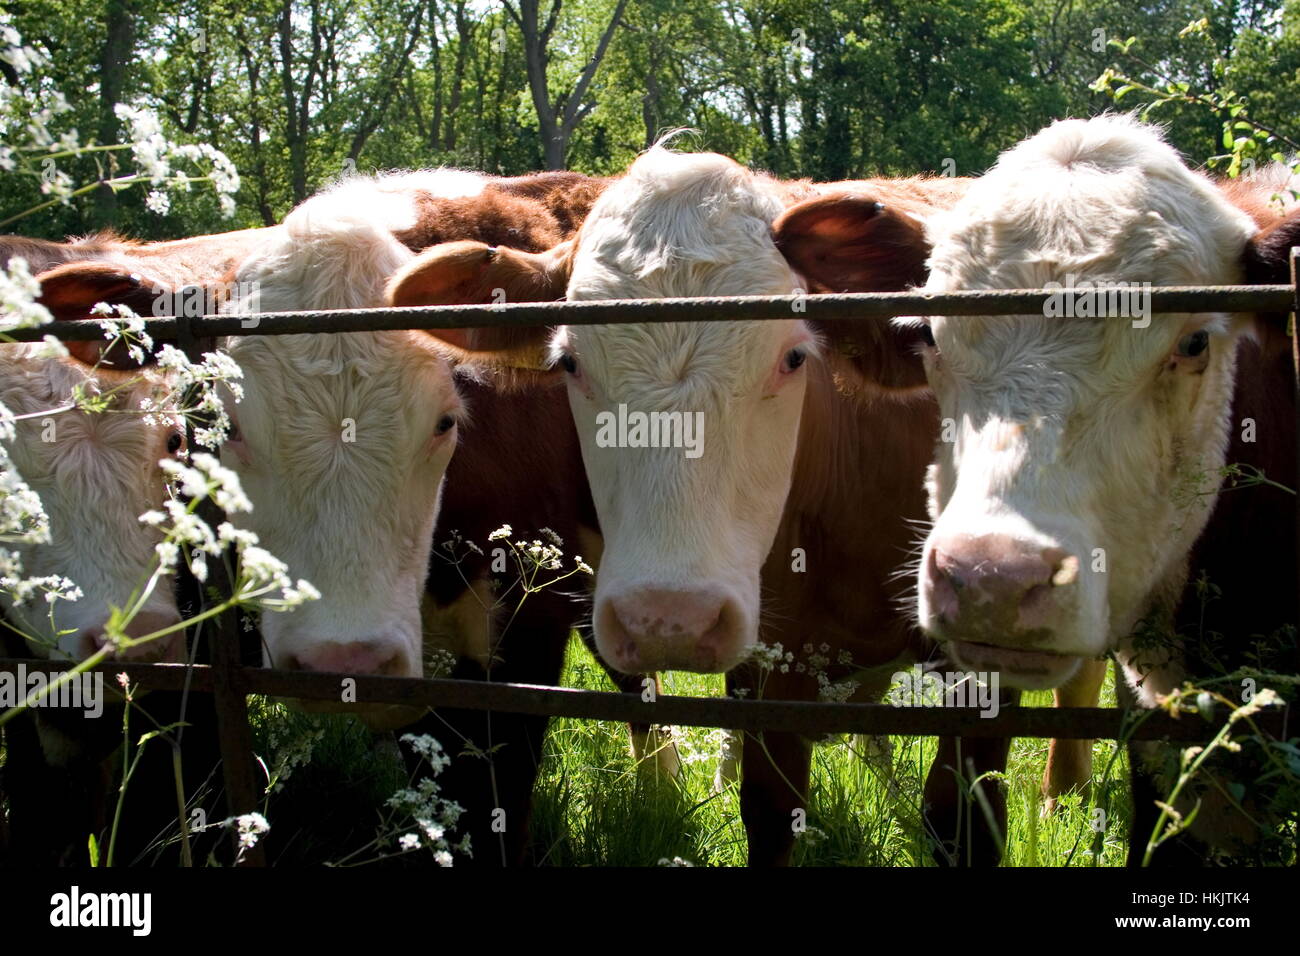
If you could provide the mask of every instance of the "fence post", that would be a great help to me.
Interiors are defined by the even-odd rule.
[[[213,696],[228,809],[232,817],[257,811],[258,802],[252,734],[248,718],[247,699],[240,677],[240,625],[238,611],[231,610],[197,626],[192,636],[198,641],[201,629],[208,626],[213,680]],[[216,347],[212,340],[200,340],[193,335],[189,316],[177,315],[177,343],[191,362],[201,361],[203,351]],[[232,593],[230,570],[224,557],[210,563],[206,588],[224,597]],[[215,530],[225,518],[223,511],[210,498],[200,503],[197,512],[200,518]],[[266,866],[264,847],[259,843],[244,852],[240,866]],[[200,611],[208,602],[201,584],[196,589],[196,611]],[[194,448],[193,421],[186,420],[187,448]],[[238,838],[235,834],[235,852],[239,853]]]

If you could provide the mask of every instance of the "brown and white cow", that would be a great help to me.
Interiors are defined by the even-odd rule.
[[[123,607],[146,582],[156,561],[157,530],[140,524],[139,515],[159,507],[165,493],[160,461],[180,452],[184,436],[177,420],[143,418],[139,404],[166,384],[156,369],[132,367],[125,354],[101,352],[102,343],[68,343],[69,357],[51,358],[35,345],[0,345],[0,401],[21,416],[10,453],[20,474],[39,495],[50,520],[50,541],[17,545],[25,575],[70,577],[82,596],[48,605],[40,598],[18,606],[4,593],[4,646],[10,655],[82,659],[100,648],[110,607]],[[87,835],[103,838],[113,807],[103,760],[123,743],[120,711],[109,708],[97,720],[73,711],[43,709],[19,715],[4,727],[7,752],[3,778],[11,816],[10,862],[32,864],[85,859]],[[8,236],[0,240],[0,263],[23,257],[42,284],[40,300],[58,320],[89,319],[95,303],[126,304],[142,315],[167,314],[175,300],[155,296],[155,281],[171,286],[202,285],[220,278],[267,231],[251,230],[170,242],[137,243],[106,235],[60,244]],[[171,753],[158,741],[146,748],[120,823],[117,862],[130,862],[152,845],[160,828],[177,817]],[[193,698],[183,710],[180,695],[153,693],[133,705],[160,726],[188,723],[183,763],[190,796],[216,763],[216,743],[209,700]],[[170,582],[164,578],[125,630],[138,638],[176,623],[180,618]],[[178,634],[118,653],[138,659],[181,659],[185,647]],[[74,388],[104,400],[106,411],[92,414],[67,409]],[[19,631],[36,639],[28,644],[16,636]]]
[[[865,694],[882,692],[898,661],[923,653],[901,601],[907,586],[895,576],[913,541],[908,519],[923,515],[922,481],[937,425],[910,333],[882,322],[809,324],[792,311],[790,319],[756,322],[561,327],[549,346],[563,370],[605,546],[598,575],[593,628],[602,655],[621,670],[664,668],[722,672],[743,663],[761,638],[800,654],[805,644],[831,647],[826,665],[767,676],[766,696],[816,698],[820,688],[814,669],[833,682],[856,676]],[[656,147],[604,191],[574,241],[537,255],[465,242],[437,247],[416,258],[389,286],[395,304],[491,301],[494,289],[510,300],[645,298],[743,294],[789,294],[796,289],[861,291],[904,288],[925,278],[921,217],[960,192],[965,183],[935,180],[859,182],[848,192],[775,182],[714,154],[678,155]],[[754,863],[784,863],[793,845],[791,811],[805,802],[811,744],[799,735],[770,733],[746,742],[742,804]],[[607,447],[611,424],[631,412],[703,419],[703,445],[677,447]],[[501,335],[472,330],[447,337],[461,349],[503,362],[536,355],[547,337],[535,331]]]
[[[244,371],[245,399],[231,409],[239,430],[222,448],[223,460],[237,470],[255,508],[244,524],[322,592],[322,599],[287,615],[262,619],[267,664],[322,671],[420,676],[429,655],[451,653],[454,677],[542,684],[558,683],[569,633],[586,615],[585,580],[531,595],[516,615],[493,608],[494,594],[509,592],[515,565],[494,572],[487,557],[461,549],[458,567],[430,548],[457,535],[486,548],[489,534],[504,523],[533,538],[545,527],[562,537],[567,555],[597,556],[600,543],[559,372],[454,371],[445,344],[421,331],[232,338],[226,346]],[[421,244],[463,237],[540,253],[572,232],[605,182],[565,172],[501,179],[453,170],[352,179],[308,201],[287,217],[283,235],[242,262],[230,287],[255,299],[230,303],[229,310],[255,320],[253,307],[265,311],[383,305],[383,284]],[[445,741],[456,758],[440,780],[443,793],[461,802],[478,863],[518,863],[527,843],[529,804],[547,722],[545,718],[440,709],[413,728]],[[370,708],[364,716],[375,726],[408,722],[410,711]],[[471,740],[492,759],[464,754]],[[502,835],[494,810],[505,810]]]
[[[328,335],[248,336],[229,339],[227,349],[244,370],[245,400],[233,410],[238,430],[222,449],[223,459],[238,471],[255,509],[244,521],[272,550],[325,594],[324,600],[262,621],[267,663],[273,666],[351,673],[419,676],[422,672],[420,604],[444,472],[453,452],[462,409],[445,351],[426,333],[396,331]],[[383,284],[425,243],[468,237],[543,249],[563,239],[568,223],[583,213],[578,178],[594,191],[598,182],[568,174],[536,178],[551,191],[457,169],[352,178],[300,205],[285,221],[282,234],[239,265],[233,287],[243,295],[227,305],[233,314],[300,309],[347,308],[383,305]]]
[[[928,234],[934,245],[927,291],[1082,285],[1095,317],[1118,302],[1130,311],[1121,318],[1068,318],[1058,315],[936,318],[911,324],[927,335],[927,369],[953,440],[940,443],[930,483],[934,524],[926,541],[919,581],[921,622],[968,668],[1000,672],[1005,683],[1025,687],[1085,686],[1099,674],[1091,659],[1112,651],[1123,668],[1121,698],[1149,707],[1192,674],[1182,640],[1154,647],[1133,634],[1170,621],[1183,596],[1194,546],[1199,560],[1239,561],[1239,551],[1198,542],[1217,504],[1223,466],[1267,454],[1277,462],[1295,414],[1281,389],[1275,320],[1212,314],[1152,315],[1141,307],[1142,290],[1160,285],[1236,283],[1265,256],[1254,223],[1204,177],[1191,172],[1155,130],[1125,116],[1057,123],[1009,152],[949,213],[931,220]],[[1236,444],[1242,425],[1238,408],[1254,402],[1273,438],[1268,451]],[[1269,352],[1272,372],[1256,374],[1261,348]],[[1251,490],[1223,496],[1232,512]],[[1283,399],[1254,396],[1265,380]],[[1219,523],[1218,535],[1241,533]]]
[[[6,593],[0,600],[16,625],[39,640],[32,648],[44,657],[57,647],[58,655],[80,660],[98,648],[110,605],[121,606],[147,579],[160,533],[139,523],[139,515],[159,507],[164,493],[159,461],[176,453],[184,436],[176,422],[146,420],[139,412],[140,402],[164,386],[156,370],[140,369],[123,354],[102,354],[101,342],[68,343],[68,358],[45,358],[43,345],[0,345],[0,401],[21,417],[11,453],[18,470],[43,500],[52,524],[49,543],[17,546],[28,576],[68,576],[84,593],[76,602],[56,602],[52,616],[47,606],[14,606]],[[128,305],[147,318],[155,314],[155,288],[171,289],[217,281],[254,245],[264,239],[269,230],[246,230],[227,234],[156,243],[136,243],[105,234],[64,244],[15,237],[0,239],[0,263],[21,256],[41,281],[41,300],[57,321],[93,318],[90,307],[99,302]],[[136,637],[178,620],[170,588],[157,589],[128,630]],[[110,410],[103,415],[64,410],[48,416],[41,413],[65,407],[75,387],[106,397]],[[166,641],[138,647],[133,655],[174,657],[180,642]],[[170,300],[164,300],[158,314],[170,314]]]
[[[1293,498],[1281,489],[1265,484],[1218,497],[1206,528],[1193,548],[1187,579],[1175,619],[1175,631],[1228,635],[1239,649],[1251,635],[1273,634],[1295,613],[1294,603],[1286,595],[1294,567]],[[1286,487],[1295,488],[1293,372],[1287,336],[1287,315],[1258,315],[1238,344],[1227,463],[1259,471]],[[1299,186],[1289,168],[1275,163],[1251,175],[1217,182],[1220,191],[1261,228],[1243,254],[1244,280],[1254,284],[1288,284],[1290,247],[1298,242],[1295,191]],[[1052,741],[1043,785],[1049,799],[1090,779],[1092,741]],[[1095,706],[1107,667],[1106,661],[1085,661],[1078,675],[1054,692],[1061,706]],[[1150,792],[1151,782],[1134,769],[1134,791]],[[1202,575],[1220,593],[1208,602],[1200,591]],[[1134,839],[1145,839],[1151,828],[1138,820],[1131,829]],[[1209,674],[1208,668],[1191,663],[1188,675]],[[1220,669],[1235,654],[1216,651]],[[1137,800],[1140,812],[1153,807],[1151,800]],[[1247,545],[1241,534],[1248,527],[1253,543]]]
[[[1181,564],[1207,519],[1213,497],[1198,493],[1223,464],[1236,332],[1227,316],[1138,316],[1129,321],[1064,321],[1051,316],[976,317],[915,323],[927,334],[930,376],[943,411],[955,424],[954,441],[942,443],[931,482],[935,523],[926,542],[920,581],[920,617],[926,629],[948,642],[959,659],[978,670],[996,670],[1021,687],[1054,687],[1072,677],[1083,660],[1103,654],[1125,639],[1165,580],[1181,581]],[[1190,172],[1156,132],[1121,116],[1056,124],[1007,153],[949,214],[931,221],[932,258],[927,290],[1039,287],[1055,282],[1209,283],[1239,279],[1239,258],[1255,226],[1205,179]],[[1143,684],[1147,702],[1172,686],[1159,679]]]

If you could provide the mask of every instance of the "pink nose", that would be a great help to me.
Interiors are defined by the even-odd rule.
[[[608,598],[601,603],[596,615],[596,640],[603,656],[617,669],[630,673],[659,670],[683,670],[697,672],[717,672],[729,669],[737,663],[746,645],[742,614],[735,602],[718,592],[702,590],[644,589]]]
[[[185,661],[184,631],[178,630],[172,633],[129,647],[120,648],[111,659],[127,661],[177,663]],[[143,612],[136,615],[125,628],[126,636],[133,638],[142,638],[176,625],[180,618],[174,614],[151,612]],[[83,632],[82,638],[83,652],[86,656],[99,650],[109,642],[103,627],[93,627]]]
[[[383,676],[408,676],[406,655],[396,642],[381,640],[353,642],[325,642],[315,645],[289,657],[285,663],[286,668],[309,671]]]
[[[991,534],[979,536],[957,535],[934,542],[926,565],[924,585],[933,615],[946,632],[959,636],[1002,643],[1019,632],[1051,629],[1077,590],[1080,560],[1062,548],[1027,543],[1006,535]]]

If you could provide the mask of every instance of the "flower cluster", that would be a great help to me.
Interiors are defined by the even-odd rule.
[[[165,343],[157,353],[157,366],[166,373],[169,384],[169,394],[160,401],[145,400],[142,405],[148,423],[165,414],[169,409],[182,407],[187,400],[194,404],[183,407],[183,414],[203,422],[194,429],[195,442],[203,446],[215,449],[225,441],[230,431],[231,421],[219,391],[224,388],[236,403],[241,401],[244,393],[240,383],[243,373],[233,358],[225,352],[205,352],[200,362],[193,362],[180,350]]]
[[[814,678],[818,685],[818,697],[820,701],[844,703],[850,700],[859,689],[860,683],[854,680],[832,681],[827,670],[831,665],[831,646],[825,642],[817,646],[806,642],[801,649],[805,660],[797,660],[795,652],[785,650],[780,641],[770,645],[759,641],[751,648],[748,661],[758,667],[760,671],[771,672],[805,674]],[[834,662],[841,667],[851,667],[853,662],[851,653],[846,650],[839,650]]]
[[[450,760],[437,740],[428,735],[405,734],[400,739],[428,764],[433,776],[422,777],[415,786],[401,789],[388,799],[388,806],[413,820],[417,830],[404,833],[397,838],[397,846],[403,851],[413,851],[423,847],[432,851],[435,862],[444,867],[453,866],[453,852],[471,856],[468,834],[455,844],[450,843],[449,834],[464,813],[463,807],[442,797],[438,783],[433,779],[450,765]]]
[[[121,341],[126,344],[128,353],[137,364],[144,364],[147,356],[153,349],[153,341],[146,331],[143,318],[127,305],[101,302],[96,304],[90,309],[91,314],[105,317],[99,324],[107,341],[114,342]]]
[[[169,141],[164,135],[157,115],[151,110],[119,104],[115,107],[116,116],[129,126],[132,153],[140,173],[155,187],[162,186],[187,192],[194,179],[182,170],[174,169],[173,164],[181,160],[201,168],[207,165],[208,171],[204,178],[211,181],[218,195],[223,215],[229,218],[235,211],[234,197],[240,186],[240,179],[234,165],[225,154],[208,144],[179,144]],[[146,203],[151,210],[163,215],[171,208],[168,194],[155,188],[150,194]]]
[[[0,334],[18,329],[35,327],[52,322],[53,317],[46,307],[37,301],[40,294],[40,282],[30,274],[27,261],[21,257],[14,257],[0,271]]]
[[[207,556],[219,556],[227,545],[233,545],[238,555],[239,572],[232,599],[237,606],[255,605],[265,610],[289,610],[307,601],[320,598],[319,592],[306,580],[291,581],[286,564],[258,545],[258,538],[253,532],[237,528],[228,521],[221,523],[215,531],[195,513],[195,508],[202,500],[211,499],[228,515],[252,511],[252,504],[244,493],[237,474],[208,453],[192,455],[191,465],[166,459],[160,464],[179,494],[189,498],[188,503],[176,495],[164,503],[164,511],[147,512],[139,518],[143,523],[164,530],[164,539],[156,547],[162,571],[174,570],[183,553],[189,555],[191,571],[201,581],[207,578]]]
[[[118,104],[114,112],[127,128],[130,144],[83,144],[76,128],[58,129],[60,118],[73,109],[65,97],[41,71],[50,62],[47,54],[24,42],[8,14],[0,10],[0,61],[10,66],[9,76],[18,78],[14,84],[0,74],[0,171],[20,173],[39,182],[39,191],[48,200],[18,215],[27,215],[56,202],[68,204],[106,182],[116,191],[138,183],[151,185],[145,206],[159,216],[171,211],[171,192],[188,192],[194,182],[211,182],[224,217],[233,216],[241,180],[233,163],[225,154],[208,143],[176,143],[165,136],[157,114],[147,107]],[[117,176],[100,168],[98,181],[79,186],[69,171],[59,168],[58,161],[88,155],[96,158],[130,150],[134,167]]]

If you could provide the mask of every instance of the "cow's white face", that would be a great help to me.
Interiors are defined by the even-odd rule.
[[[1051,316],[941,317],[928,321],[934,345],[926,349],[927,373],[939,402],[945,430],[930,477],[933,526],[924,545],[919,585],[920,622],[968,668],[1001,672],[1003,681],[1022,687],[1055,687],[1074,673],[1081,658],[1101,655],[1131,631],[1165,578],[1179,569],[1212,507],[1227,444],[1237,326],[1224,315],[1141,315],[1140,300],[1129,300],[1137,319]],[[1238,282],[1237,263],[1253,226],[1150,131],[1120,117],[1058,124],[1007,154],[954,211],[931,225],[934,248],[927,291],[1038,287],[1098,280],[1165,285]]]
[[[777,530],[790,482],[813,336],[803,322],[793,319],[771,322],[565,327],[553,343],[553,354],[567,373],[570,400],[604,540],[595,598],[594,633],[601,654],[615,667],[630,672],[660,669],[723,671],[735,665],[758,638],[760,570]],[[580,235],[567,291],[570,300],[754,294],[786,295],[801,284],[772,242],[769,229],[783,205],[761,180],[731,161],[715,155],[679,155],[653,149],[598,201]],[[638,416],[645,416],[645,443],[662,447],[636,447]]]
[[[166,483],[158,462],[177,453],[184,436],[176,422],[146,422],[139,411],[141,399],[153,396],[159,384],[155,373],[94,370],[72,358],[50,359],[37,354],[44,346],[0,345],[0,400],[17,415],[35,414],[19,423],[9,451],[19,473],[40,497],[50,521],[51,541],[43,544],[17,544],[25,577],[67,576],[83,593],[79,599],[48,604],[40,594],[17,606],[7,591],[0,592],[6,617],[37,641],[29,644],[36,655],[81,660],[101,648],[111,607],[122,608],[141,594],[157,564],[155,546],[162,540],[159,530],[141,524],[138,516],[162,506]],[[177,623],[179,616],[169,578],[163,578],[126,629],[129,636],[141,637]],[[138,660],[181,660],[184,644],[179,633],[122,652],[120,656]],[[89,414],[76,411],[42,414],[67,404],[77,385],[92,395],[110,396],[106,412]]]
[[[234,338],[226,346],[243,369],[245,398],[239,405],[226,404],[239,430],[220,450],[223,463],[237,470],[254,509],[239,522],[257,534],[262,545],[287,563],[293,575],[310,581],[323,596],[284,614],[263,614],[261,626],[268,666],[307,670],[417,677],[422,675],[420,607],[443,477],[454,449],[461,407],[448,363],[429,336],[414,331]],[[230,312],[368,307],[382,304],[384,282],[412,255],[390,235],[411,214],[411,206],[362,181],[349,183],[300,207],[285,221],[285,232],[239,267],[237,287],[253,298],[230,303]]]
[[[245,399],[237,406],[227,403],[238,429],[222,449],[222,461],[237,471],[254,509],[238,522],[258,535],[262,545],[287,563],[294,576],[308,579],[323,596],[288,613],[263,614],[261,628],[269,667],[401,676],[421,676],[420,598],[423,591],[442,479],[455,446],[459,402],[444,358],[416,333],[395,332],[242,339],[230,348],[244,372]]]

